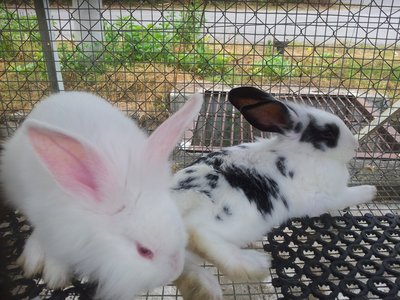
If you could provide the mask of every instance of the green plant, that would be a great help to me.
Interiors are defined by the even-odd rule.
[[[134,20],[130,16],[121,18],[112,24],[105,24],[105,46],[104,57],[107,62],[130,63],[137,61],[144,62],[170,62],[170,48],[169,44],[172,40],[172,36],[169,30],[169,26],[163,22],[161,25],[151,24],[146,26],[138,24],[135,19]]]
[[[290,59],[286,59],[283,55],[277,54],[275,55],[267,56],[263,58],[263,60],[256,62],[254,67],[252,71],[253,75],[261,75],[266,76],[274,80],[281,80],[287,77],[290,77],[294,68]]]
[[[17,11],[10,11],[0,5],[0,58],[6,61],[10,69],[16,74],[27,79],[31,78],[44,80],[47,78],[46,69],[43,56],[40,35],[38,31],[38,22],[36,16],[27,15],[27,16],[18,15]]]
[[[81,74],[87,75],[99,73],[104,73],[107,69],[106,63],[103,59],[103,52],[90,52],[84,49],[83,45],[76,45],[72,43],[68,45],[66,43],[62,43],[58,48],[59,55],[61,63],[62,71],[73,71]],[[102,45],[100,44],[98,45],[91,45],[96,49],[101,49]]]
[[[173,30],[174,35],[173,40],[180,43],[182,48],[186,50],[190,50],[192,45],[200,45],[205,43],[201,43],[201,33],[202,25],[205,21],[204,14],[203,12],[205,7],[203,2],[198,0],[189,1],[187,7],[185,7],[185,10],[181,11],[178,16],[173,14],[169,16],[170,21],[172,18]]]
[[[210,46],[207,40],[207,36],[203,32],[202,28],[205,21],[204,13],[206,2],[197,0],[189,1],[185,9],[177,15],[173,14],[169,16],[168,28],[172,30],[172,36],[170,40],[172,43],[172,49],[170,49],[174,54],[175,61],[173,63],[182,69],[191,72],[204,76],[213,76],[225,73],[229,71],[229,63],[232,57],[224,50],[216,50]]]
[[[189,2],[182,12],[178,13],[172,13],[166,16],[166,20],[158,24],[153,23],[145,26],[139,23],[133,18],[129,16],[121,18],[111,24],[105,24],[105,50],[102,58],[109,64],[119,64],[128,65],[134,62],[143,62],[164,63],[178,67],[186,71],[195,73],[201,75],[214,75],[220,73],[228,72],[227,66],[231,57],[224,51],[220,50],[217,52],[207,44],[207,37],[202,34],[202,25],[204,21],[203,7],[204,3],[197,0]]]
[[[18,73],[16,74],[22,75],[26,78],[32,78],[33,80],[37,79],[46,80],[47,78],[47,71],[42,52],[37,51],[33,53],[32,60],[31,62],[27,62],[20,64],[15,64],[14,70]]]
[[[390,79],[394,81],[398,81],[399,83],[400,79],[400,65],[393,66],[393,69],[391,70]]]
[[[207,47],[199,43],[196,48],[189,52],[185,53],[177,53],[177,60],[176,62],[177,66],[186,71],[193,72],[200,75],[207,76],[214,76],[219,75],[225,73],[230,69],[229,64],[231,57],[225,51],[221,51],[215,54],[211,47]]]
[[[13,59],[19,56],[24,56],[26,52],[31,52],[41,48],[40,37],[38,30],[38,24],[36,16],[21,16],[15,11],[9,11],[4,6],[0,6],[0,58],[5,59]]]

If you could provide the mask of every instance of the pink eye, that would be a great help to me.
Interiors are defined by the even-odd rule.
[[[138,252],[143,258],[148,259],[152,259],[154,255],[152,251],[145,247],[139,244],[137,244],[137,250]]]

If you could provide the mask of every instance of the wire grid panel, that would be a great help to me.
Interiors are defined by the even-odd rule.
[[[399,131],[396,103],[399,99],[400,65],[398,51],[400,4],[393,0],[363,1],[315,0],[302,5],[295,1],[172,1],[110,1],[84,0],[44,2],[44,15],[31,2],[2,0],[0,4],[0,30],[2,38],[0,64],[0,92],[1,98],[0,131],[3,138],[9,136],[40,99],[54,90],[87,90],[101,95],[119,107],[146,129],[152,132],[174,109],[170,106],[176,99],[175,95],[185,96],[196,91],[223,93],[236,85],[253,85],[274,93],[280,98],[297,100],[313,105],[317,102],[320,107],[341,115],[352,128],[355,134],[363,137],[360,153],[364,153],[364,158],[351,163],[354,170],[363,170],[355,177],[358,181],[375,182],[381,180],[390,185],[398,184],[397,170]],[[220,117],[209,110],[202,124],[200,134],[190,134],[200,153],[242,140],[213,141],[216,131],[212,129]],[[191,162],[197,156],[178,149],[174,157],[181,167]],[[381,122],[373,122],[380,119],[384,111],[389,115]],[[224,103],[219,109],[230,111],[230,106]],[[50,40],[43,46],[45,35]]]
[[[229,145],[251,140],[264,134],[251,128],[226,102],[226,93],[232,86],[253,85],[273,93],[279,98],[318,106],[339,115],[361,140],[359,152],[351,164],[354,183],[373,183],[379,186],[379,201],[348,209],[352,215],[363,215],[368,212],[376,216],[388,213],[399,215],[399,194],[400,190],[398,169],[399,117],[397,110],[399,95],[400,63],[398,44],[400,27],[400,3],[394,0],[363,1],[359,0],[311,0],[306,4],[292,1],[103,1],[81,0],[44,2],[46,17],[41,19],[32,2],[0,0],[0,138],[6,138],[10,135],[40,99],[54,90],[52,83],[55,79],[59,90],[89,90],[108,99],[149,131],[153,130],[185,101],[188,96],[197,91],[203,92],[206,100],[200,118],[173,155],[178,168],[185,166],[202,154]],[[278,299],[283,295],[271,285],[271,279],[261,283],[242,284],[229,282],[211,266],[205,266],[219,277],[227,299]],[[179,297],[174,287],[163,287],[142,296],[142,299],[174,299]],[[42,44],[44,34],[40,28],[44,25],[48,27],[50,54]],[[261,240],[254,247],[261,249],[264,244]],[[42,294],[43,298],[50,297],[52,291]],[[85,299],[82,294],[73,298]],[[49,68],[53,70],[52,78],[48,72]],[[74,293],[79,294],[79,283]]]

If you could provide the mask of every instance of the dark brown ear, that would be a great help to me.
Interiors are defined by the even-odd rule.
[[[282,133],[293,128],[293,122],[288,107],[283,103],[274,98],[272,95],[256,88],[250,87],[239,87],[231,90],[228,95],[228,99],[241,113],[250,124],[261,131]]]

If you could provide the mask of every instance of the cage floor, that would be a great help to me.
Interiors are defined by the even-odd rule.
[[[270,269],[270,277],[261,282],[234,283],[226,278],[214,266],[206,264],[204,267],[217,276],[221,285],[225,299],[239,299],[243,300],[260,299],[400,299],[400,202],[389,199],[366,204],[314,218],[294,219],[269,233],[263,240],[254,243],[251,247],[266,252],[272,256],[273,265]],[[23,278],[22,271],[15,262],[22,250],[24,242],[31,230],[24,217],[10,212],[3,216],[0,225],[0,258],[0,299],[92,299],[95,285],[74,281],[72,285],[62,290],[49,290],[39,276],[32,279]],[[157,288],[145,294],[139,295],[136,299],[182,299],[174,285]]]
[[[227,92],[220,91],[205,92],[203,109],[197,121],[191,144],[192,150],[200,149],[204,151],[213,151],[225,147],[253,141],[258,137],[264,137],[265,133],[261,132],[249,125],[235,108],[230,105],[227,99]],[[308,105],[328,111],[340,117],[355,135],[372,120],[380,111],[372,102],[367,104],[365,99],[360,99],[351,95],[333,95],[311,94],[276,94],[275,96],[279,99]],[[362,152],[369,152],[368,157],[386,157],[382,152],[397,151],[400,145],[397,140],[397,130],[391,127],[390,131],[385,127],[381,127],[380,131],[382,139],[376,148],[363,149],[357,156],[364,157]]]

